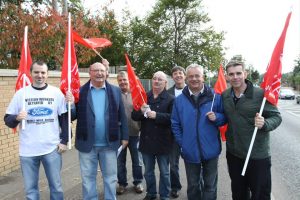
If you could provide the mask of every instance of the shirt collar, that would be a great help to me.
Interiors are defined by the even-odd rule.
[[[98,87],[94,87],[91,81],[90,82],[90,89],[95,88],[96,88]],[[106,84],[105,81],[102,87],[99,88],[103,89],[106,89]]]
[[[199,93],[194,94],[188,87],[189,93],[191,95],[193,95],[198,96],[198,95],[203,93],[204,91],[204,84],[203,86]]]

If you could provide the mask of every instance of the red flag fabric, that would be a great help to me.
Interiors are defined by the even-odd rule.
[[[27,32],[28,28],[26,26],[25,28],[23,41],[22,48],[21,57],[19,65],[18,74],[17,80],[16,83],[15,91],[17,91],[22,88],[23,88],[23,81],[25,78],[25,82],[26,86],[30,84],[32,81],[30,73],[30,67],[32,63],[32,60],[29,47],[27,35],[28,31]]]
[[[281,75],[282,67],[282,65],[281,60],[283,55],[283,51],[285,40],[287,30],[291,16],[292,12],[290,12],[287,17],[284,28],[278,41],[273,51],[271,59],[264,76],[263,81],[261,84],[261,88],[263,88],[265,92],[264,93],[265,98],[272,104],[276,106],[278,102],[279,93],[281,82],[282,73]]]
[[[73,31],[72,30],[73,40],[89,48],[94,49],[100,47],[102,48],[107,47],[112,45],[112,42],[105,38],[88,38],[90,39],[82,38],[77,32]]]
[[[70,66],[71,72],[70,91],[71,91],[75,99],[75,103],[77,103],[79,99],[80,81],[76,56],[75,51],[73,39],[71,32],[71,28],[69,26],[68,34],[66,38],[64,57],[62,68],[61,78],[60,87],[61,90],[65,95],[68,90],[68,80],[69,82],[68,73],[68,67],[69,59],[71,59],[70,64],[71,62],[71,68]],[[71,53],[70,58],[68,55],[69,47],[71,51]],[[70,36],[70,41],[69,39]]]
[[[147,96],[145,90],[142,85],[140,81],[137,78],[134,71],[133,70],[127,54],[125,54],[125,58],[126,60],[128,77],[130,88],[132,99],[133,104],[133,108],[137,111],[140,110],[141,106],[145,103],[147,103]]]
[[[221,64],[219,70],[218,74],[218,78],[214,86],[214,89],[217,94],[221,94],[225,89],[226,91],[227,86],[224,74],[223,67]]]
[[[226,91],[227,86],[226,81],[224,74],[223,67],[221,64],[219,70],[218,74],[218,78],[214,86],[214,89],[217,94],[221,94],[225,89]],[[226,141],[226,137],[225,135],[227,128],[227,123],[226,125],[219,127],[219,129],[221,136],[222,141]]]

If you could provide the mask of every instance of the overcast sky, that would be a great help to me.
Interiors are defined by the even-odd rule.
[[[292,7],[292,14],[289,27],[287,32],[283,58],[283,73],[293,71],[294,61],[300,54],[300,0],[203,0],[203,5],[205,10],[209,15],[212,20],[211,25],[213,25],[217,31],[226,31],[224,44],[228,49],[226,52],[226,59],[230,59],[233,55],[240,54],[246,59],[247,64],[252,64],[260,73],[264,73],[272,54],[274,48],[283,29],[286,18]],[[156,1],[154,0],[114,0],[112,8],[116,11],[117,17],[121,17],[122,8],[129,7],[133,15],[137,15],[142,17],[151,10]],[[99,7],[99,1],[88,0],[84,0],[86,7],[93,10]]]

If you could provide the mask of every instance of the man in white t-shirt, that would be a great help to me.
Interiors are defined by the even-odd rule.
[[[41,61],[37,61],[32,64],[30,71],[33,80],[33,84],[21,89],[16,92],[7,109],[4,119],[6,125],[11,128],[16,128],[19,124],[19,136],[20,134],[19,149],[20,161],[23,177],[26,195],[26,199],[40,199],[39,189],[38,184],[40,163],[42,163],[48,180],[50,192],[50,199],[55,200],[60,200],[64,199],[60,173],[62,165],[62,160],[61,153],[67,149],[68,135],[68,125],[66,103],[64,96],[61,91],[57,88],[47,84],[48,70],[47,64]],[[23,111],[24,95],[25,93],[25,109]],[[22,130],[22,123],[25,123],[25,128]]]

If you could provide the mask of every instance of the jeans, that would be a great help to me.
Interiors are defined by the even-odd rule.
[[[137,146],[139,141],[139,136],[129,136],[129,142],[127,147],[126,148],[122,150],[118,158],[118,181],[119,185],[126,187],[128,185],[127,180],[126,158],[127,156],[127,148],[128,146],[131,156],[132,165],[133,183],[135,185],[137,185],[141,183],[143,178],[142,169],[142,157],[140,152],[139,151]]]
[[[187,177],[187,195],[189,200],[195,200],[199,199],[204,200],[216,200],[217,198],[217,193],[218,171],[218,158],[217,158],[205,161],[203,161],[200,163],[189,163],[185,162],[186,173]]]
[[[152,197],[156,197],[157,193],[156,187],[155,168],[155,160],[157,160],[158,165],[160,173],[159,185],[159,189],[160,199],[164,200],[169,199],[170,187],[170,183],[169,162],[169,156],[168,154],[164,155],[154,155],[150,154],[142,153],[144,165],[145,167],[144,177],[146,182],[147,190],[147,196]]]
[[[98,200],[97,183],[96,181],[97,175],[98,162],[100,165],[103,179],[104,191],[104,200],[116,200],[116,194],[117,172],[117,152],[109,147],[93,147],[90,153],[79,152],[79,157],[81,173],[82,182],[83,200]]]
[[[270,157],[263,159],[250,159],[246,171],[245,176],[241,175],[245,160],[237,157],[228,152],[226,152],[227,163],[228,167],[229,175],[231,179],[232,199],[235,200],[271,200],[271,159]]]
[[[40,163],[43,165],[48,182],[50,191],[50,200],[63,200],[64,198],[61,180],[61,174],[60,174],[62,166],[62,158],[60,152],[59,154],[56,149],[48,154],[37,156],[30,157],[26,157],[20,156],[20,160],[21,168],[23,176],[25,191],[27,200],[39,200],[40,198],[39,188],[38,184]]]
[[[177,191],[181,190],[182,186],[180,182],[179,169],[179,164],[180,152],[180,148],[176,141],[174,141],[172,145],[172,149],[170,153],[170,174],[171,190],[173,191]]]

